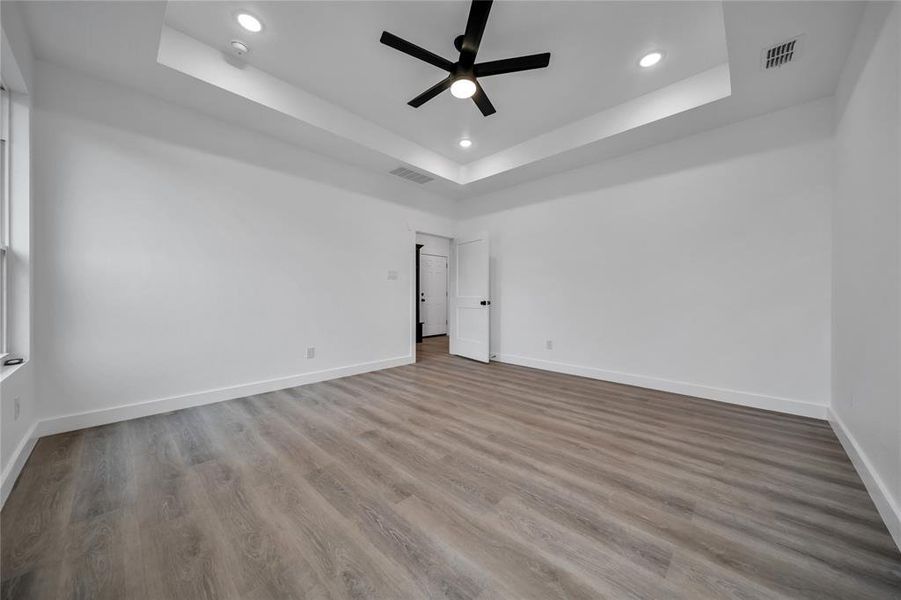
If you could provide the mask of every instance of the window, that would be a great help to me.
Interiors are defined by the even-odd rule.
[[[10,231],[9,223],[10,219],[9,202],[10,195],[9,182],[9,118],[10,104],[7,89],[0,82],[0,358],[8,353],[7,301],[9,292],[9,272],[8,263]]]

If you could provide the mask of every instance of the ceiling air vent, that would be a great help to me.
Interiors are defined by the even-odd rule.
[[[397,176],[419,184],[424,184],[433,180],[433,178],[423,174],[401,166],[389,172]]]
[[[802,42],[802,36],[797,36],[793,38],[763,49],[761,56],[761,66],[763,70],[775,69],[783,66],[798,59],[800,53]]]

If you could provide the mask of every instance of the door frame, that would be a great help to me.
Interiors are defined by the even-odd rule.
[[[421,343],[423,337],[422,333],[423,327],[421,320],[421,300],[420,296],[421,280],[421,249],[425,246],[417,242],[415,245],[415,283],[414,292],[415,316],[414,320],[415,334],[415,343]]]
[[[448,239],[449,243],[447,277],[447,289],[448,299],[446,308],[447,312],[447,334],[450,341],[454,318],[451,303],[456,288],[454,283],[455,265],[455,236],[448,233],[435,232],[425,229],[411,228],[410,241],[408,245],[410,249],[410,268],[413,275],[410,279],[410,291],[408,295],[411,301],[409,321],[410,327],[410,357],[415,364],[417,353],[417,329],[416,325],[419,301],[417,280],[418,276],[417,251],[417,234],[421,234]]]

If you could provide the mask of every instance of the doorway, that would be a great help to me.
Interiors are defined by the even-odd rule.
[[[416,343],[416,351],[417,361],[426,359],[430,356],[448,353],[448,303],[449,268],[451,240],[444,237],[417,232],[416,237],[417,260],[416,267],[416,325],[417,330]]]
[[[485,363],[490,361],[490,268],[489,238],[487,232],[480,232],[453,239],[441,236],[417,232],[414,239],[415,273],[411,299],[415,308],[412,331],[413,352],[417,362],[431,357],[450,354]]]

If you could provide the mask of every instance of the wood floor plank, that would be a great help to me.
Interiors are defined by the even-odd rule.
[[[509,496],[499,503],[496,517],[499,527],[538,549],[549,561],[556,561],[562,566],[571,566],[590,582],[599,595],[612,598],[691,598],[664,578],[654,576],[624,555],[605,544],[598,544],[592,539],[571,528],[564,527],[527,506],[515,496]],[[670,565],[667,559],[667,571]]]
[[[296,435],[303,436],[332,457],[332,462],[337,461],[351,469],[372,483],[393,502],[404,499],[412,493],[410,482],[400,477],[394,470],[387,468],[377,455],[373,455],[359,443],[356,436],[343,436],[339,430],[331,426],[326,420],[310,410],[299,412],[296,404],[291,403],[281,408],[281,413],[295,430]]]
[[[70,598],[115,599],[145,596],[142,561],[137,545],[136,523],[132,522],[133,512],[122,506],[87,519],[76,520],[69,526],[64,559],[61,564],[61,588]]]
[[[442,407],[424,407],[416,405],[416,400],[407,398],[404,394],[395,392],[393,396],[399,400],[413,403],[418,410],[430,411],[431,415],[439,414],[448,403],[455,408],[455,420],[465,422],[467,426],[477,428],[486,424],[496,423],[500,431],[496,431],[491,435],[516,436],[528,447],[534,446],[534,440],[553,436],[557,438],[557,443],[571,446],[573,442],[598,446],[602,455],[597,458],[604,462],[604,454],[609,453],[611,444],[604,442],[598,444],[598,426],[567,422],[561,424],[558,420],[542,415],[534,415],[525,410],[511,410],[500,408],[492,408],[490,402],[471,399],[465,401],[441,396]],[[778,485],[766,478],[751,478],[732,475],[727,471],[719,470],[716,477],[724,490],[733,487],[754,487],[761,494],[767,496],[781,496],[784,500],[801,505],[807,510],[824,511],[830,519],[837,513],[842,513],[851,521],[870,526],[879,531],[884,527],[877,513],[871,509],[872,505],[868,497],[860,496],[866,505],[848,507],[846,502],[821,493],[806,491],[797,483],[793,486]],[[620,435],[625,436],[628,432],[628,424],[620,424]],[[389,374],[377,374],[373,377],[397,377]],[[433,394],[441,394],[441,390],[433,390]],[[633,447],[630,454],[636,453]],[[387,394],[387,387],[382,390]],[[675,469],[669,469],[675,474]]]
[[[460,600],[476,598],[484,588],[482,581],[487,577],[476,564],[434,540],[432,535],[412,525],[398,515],[387,498],[381,497],[373,490],[361,485],[340,466],[333,464],[307,476],[314,487],[346,517],[356,522],[368,540],[385,554],[392,557],[406,568],[409,573],[426,592],[427,597]]]
[[[647,599],[901,599],[901,555],[836,437],[826,422],[510,365],[477,363],[447,355],[447,338],[430,338],[420,345],[419,363],[40,439],[0,514],[0,598],[228,598],[477,599],[624,598]]]
[[[492,526],[479,516],[448,504],[433,497],[433,502],[426,501],[416,496],[412,496],[399,504],[399,512],[409,522],[435,536],[439,536],[459,552],[464,552],[481,567],[490,571],[491,575],[512,590],[513,597],[545,600],[553,598],[584,599],[596,598],[598,593],[572,570],[559,567],[542,557],[536,549],[513,538],[502,530]]]
[[[80,432],[47,437],[39,440],[29,460],[29,468],[23,470],[0,515],[0,574],[3,579],[20,578],[16,586],[29,589],[54,589],[54,585],[47,577],[57,578],[59,568],[41,569],[61,562],[66,530],[71,514],[77,479],[76,468],[79,461],[85,435]],[[34,577],[27,577],[29,573],[43,573],[40,582]]]
[[[263,505],[260,511],[282,533],[281,543],[291,548],[284,555],[294,557],[294,569],[300,571],[305,563],[317,575],[317,583],[309,581],[303,595],[308,598],[322,596],[360,598],[382,597],[389,598],[415,598],[423,595],[413,581],[355,532],[350,524],[316,492],[306,479],[307,473],[298,473],[277,453],[278,444],[272,444],[256,426],[256,421],[236,407],[223,404],[207,414],[219,436],[219,443],[229,445],[233,454],[242,458],[237,464],[254,489],[255,498]],[[280,593],[276,598],[291,594]]]
[[[158,415],[130,421],[131,452],[135,466],[136,485],[140,491],[135,508],[141,546],[147,598],[192,598],[205,599],[238,597],[237,589],[229,573],[222,538],[217,533],[215,523],[199,496],[200,489],[192,479],[189,465],[184,460],[170,432],[169,423],[172,415]]]
[[[122,509],[133,500],[133,487],[130,483],[127,443],[127,426],[124,422],[86,430],[84,444],[77,469],[79,474],[77,481],[72,510],[72,521],[87,520],[114,510]]]

